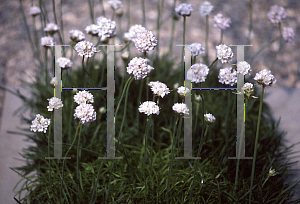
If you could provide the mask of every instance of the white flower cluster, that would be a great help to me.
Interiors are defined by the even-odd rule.
[[[147,52],[154,49],[157,44],[157,40],[154,34],[150,31],[143,31],[145,32],[138,33],[137,36],[134,41],[135,45],[136,48],[141,52]]]
[[[169,89],[166,84],[165,84],[161,82],[157,81],[155,82],[151,82],[147,85],[151,87],[151,89],[155,95],[157,95],[163,98],[166,95],[170,93]]]
[[[192,11],[193,11],[193,6],[190,4],[183,3],[179,5],[175,8],[175,12],[179,15],[184,16],[190,16]]]
[[[295,34],[292,28],[290,27],[283,27],[282,30],[282,36],[285,42],[289,43],[293,43],[294,41]]]
[[[172,110],[176,112],[181,115],[185,114],[189,114],[189,110],[186,104],[184,103],[176,103],[172,106]]]
[[[69,58],[62,57],[58,59],[57,58],[57,62],[61,68],[66,69],[71,68],[73,63]]]
[[[193,57],[204,54],[205,48],[199,43],[192,43],[191,46],[191,52],[192,56],[195,56]]]
[[[50,84],[53,88],[56,83],[57,83],[56,78],[57,77],[53,77],[50,82]]]
[[[231,67],[227,67],[227,68],[220,69],[218,79],[219,77],[219,82],[223,84],[226,84],[232,86],[236,83],[237,83],[237,77],[236,70],[232,69]]]
[[[219,13],[218,14],[214,16],[214,27],[216,27],[222,30],[226,29],[226,28],[230,27],[231,20],[230,18],[226,18],[222,15],[224,14]]]
[[[77,43],[74,48],[77,53],[78,51],[78,55],[81,56],[88,57],[92,57],[96,51],[96,49],[92,43],[88,41],[81,41]]]
[[[83,125],[87,123],[92,122],[96,120],[96,113],[92,105],[90,104],[83,103],[76,107],[74,115],[74,119],[79,118],[77,119],[81,119],[80,120]]]
[[[183,86],[182,86],[178,88],[177,93],[181,96],[185,96],[185,94],[190,92],[191,91],[187,88]]]
[[[191,82],[199,83],[201,82],[205,82],[206,76],[207,76],[209,71],[208,67],[205,64],[197,63],[193,65],[192,65],[190,69],[187,72],[187,79],[190,80],[191,80]]]
[[[80,105],[76,107],[74,115],[74,119],[79,118],[82,124],[85,124],[93,121],[96,120],[96,113],[92,105],[87,103],[93,103],[94,101],[93,95],[87,91],[83,90],[85,91],[78,92],[74,97],[74,101]]]
[[[29,9],[29,13],[30,15],[35,16],[41,13],[41,11],[39,7],[34,6]]]
[[[46,133],[47,129],[50,124],[50,119],[45,118],[39,114],[37,114],[35,118],[32,122],[32,124],[30,128],[31,131],[35,132],[39,131],[37,132],[42,132]]]
[[[111,0],[108,2],[109,4],[113,10],[119,10],[117,9],[122,8],[122,6],[123,6],[121,1],[117,0]]]
[[[226,44],[222,44],[218,46],[216,46],[217,52],[217,57],[222,63],[226,63],[230,61],[233,57],[234,55],[231,48],[225,45]]]
[[[132,41],[134,41],[139,33],[142,33],[147,31],[146,28],[140,25],[136,24],[136,25],[130,27],[129,31],[125,33],[124,32],[124,37],[123,37],[125,42]]]
[[[285,11],[286,10],[282,7],[277,5],[274,5],[270,7],[270,10],[267,15],[269,19],[272,23],[276,24],[281,22],[281,18],[282,19],[286,18],[287,14]]]
[[[159,115],[159,108],[156,104],[155,102],[151,101],[147,101],[145,102],[144,102],[140,105],[138,110],[139,110],[140,113],[143,113],[147,114],[148,117],[150,114],[155,114]]]
[[[81,91],[77,93],[74,97],[74,101],[78,104],[80,105],[81,104],[89,103],[93,103],[94,101],[93,95],[89,92],[84,90],[85,91]]]
[[[214,7],[210,2],[207,1],[203,2],[203,4],[199,7],[199,11],[202,16],[206,16],[210,14],[212,11]]]
[[[71,30],[70,32],[69,30],[70,38],[71,40],[77,43],[78,42],[85,40],[85,36],[83,32],[79,30]]]
[[[243,87],[242,88],[242,92],[244,92],[248,98],[249,98],[252,93],[253,95],[254,89],[254,87],[252,83],[247,83],[249,82],[245,83]]]
[[[94,24],[92,24],[88,26],[85,28],[86,33],[87,33],[93,36],[98,36],[99,30],[98,31],[98,26]]]
[[[132,72],[133,76],[134,74],[135,80],[139,80],[145,78],[150,72],[150,71],[154,69],[154,68],[147,64],[147,60],[139,57],[140,58],[136,57],[129,62],[127,69],[127,71],[130,75]]]
[[[208,113],[209,114],[204,114],[204,118],[206,122],[210,123],[214,123],[215,122],[215,118],[212,114]]]
[[[255,75],[254,80],[256,80],[258,84],[268,86],[266,85],[271,85],[277,82],[276,81],[276,80],[274,76],[272,75],[270,70],[267,70],[265,69],[263,70],[258,73],[256,73],[256,77]]]
[[[249,72],[251,71],[251,67],[250,64],[249,64],[245,61],[239,61],[237,64],[237,73],[239,73],[245,75],[249,73],[250,74]]]
[[[57,25],[53,23],[48,23],[44,29],[45,32],[50,34],[51,35],[52,35],[59,31],[59,29],[58,25]]]
[[[98,36],[101,37],[101,40],[106,40],[104,39],[108,38],[112,37],[116,35],[116,22],[106,18],[102,16],[97,18],[98,32]]]
[[[53,109],[58,109],[63,107],[63,105],[61,99],[54,97],[51,98],[46,100],[50,101],[49,102],[49,106],[47,106],[48,110],[49,111],[53,111]]]
[[[47,49],[47,45],[53,45],[54,44],[54,40],[53,37],[51,37],[45,36],[47,37],[42,37],[41,40],[41,45],[46,47]]]

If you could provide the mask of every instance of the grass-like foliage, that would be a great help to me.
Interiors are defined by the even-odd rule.
[[[183,157],[183,119],[179,120],[176,134],[173,133],[176,115],[171,106],[180,99],[174,90],[166,97],[160,100],[161,111],[159,115],[150,116],[148,132],[148,159],[144,164],[144,136],[147,120],[147,116],[138,112],[137,108],[140,102],[136,100],[141,92],[141,101],[146,100],[146,89],[150,88],[145,86],[140,89],[141,85],[146,79],[132,82],[128,92],[127,109],[124,113],[124,102],[120,106],[119,116],[116,120],[116,157],[125,157],[120,160],[102,160],[97,157],[104,157],[106,149],[106,116],[97,112],[97,120],[81,128],[81,139],[79,147],[77,141],[67,156],[73,158],[65,162],[64,179],[61,195],[62,160],[46,160],[48,153],[48,134],[38,133],[26,135],[37,145],[24,150],[22,154],[27,161],[27,166],[13,168],[22,174],[25,182],[19,194],[27,189],[27,195],[22,199],[23,203],[59,203],[60,194],[62,203],[132,203],[142,203],[146,200],[151,203],[166,203],[167,185],[172,146],[175,142],[174,157]],[[169,203],[246,203],[248,199],[252,160],[240,160],[240,164],[236,196],[234,191],[236,160],[227,159],[236,155],[235,141],[236,135],[236,95],[229,91],[203,91],[205,111],[214,113],[217,121],[210,125],[203,139],[203,145],[196,168],[194,164],[196,160],[174,160],[170,178]],[[278,130],[279,121],[274,121],[267,104],[263,103],[260,133],[258,144],[253,193],[254,203],[294,203],[287,201],[293,197],[292,189],[297,184],[283,184],[289,174],[287,168],[293,164],[287,162],[286,156],[292,153],[282,145],[284,133]],[[100,87],[105,87],[106,59],[88,64],[88,69],[91,79],[80,69],[62,75],[65,80],[65,87],[92,87],[91,80]],[[73,99],[74,93],[70,90],[63,90],[62,97],[64,106],[62,110],[63,144],[63,156],[73,141],[78,121],[73,118],[75,105]],[[51,118],[51,112],[47,112],[48,98],[53,97],[53,88],[45,84],[42,77],[36,79],[36,83],[28,84],[33,91],[31,99],[26,100],[25,106],[47,118]],[[259,105],[259,99],[250,99],[246,112],[246,156],[253,156],[254,143]],[[154,60],[155,71],[150,75],[152,81],[164,81],[169,87],[180,78],[179,71],[172,72],[173,60],[165,56]],[[199,112],[193,111],[193,124],[198,116],[198,123],[193,128],[193,157],[197,154],[200,142],[202,129],[202,110],[198,108]],[[95,98],[94,108],[97,110],[106,104],[101,94],[105,97],[105,91],[90,90]],[[205,83],[209,87],[220,87],[217,80],[218,70],[214,65]],[[116,93],[116,103],[120,97],[122,77],[115,71]],[[279,175],[268,177],[270,167],[275,168]],[[79,160],[79,177],[77,177],[77,148],[80,149]],[[200,104],[192,97],[193,110]],[[51,136],[50,152],[53,157],[53,136]],[[125,117],[124,127],[120,135],[120,127],[123,117]],[[51,168],[52,187],[49,183],[49,164]],[[30,125],[33,118],[23,118]],[[178,136],[180,142],[176,142],[174,135]],[[125,74],[125,81],[129,78],[129,74]],[[27,177],[30,172],[34,172],[33,176]],[[101,69],[94,69],[97,64]],[[255,89],[255,96],[259,90]],[[153,94],[149,92],[149,99]],[[145,164],[145,172],[142,171]]]
[[[300,199],[292,202],[293,190],[299,181],[286,184],[293,163],[289,162],[287,156],[294,153],[289,150],[294,146],[287,147],[283,145],[284,132],[279,130],[279,122],[273,118],[268,105],[263,100],[264,90],[268,90],[274,81],[274,76],[267,72],[267,78],[260,72],[255,79],[260,86],[255,86],[253,95],[258,98],[250,98],[245,109],[245,135],[245,156],[254,159],[228,159],[236,156],[237,118],[237,90],[192,90],[192,114],[181,116],[172,110],[173,104],[184,102],[177,92],[178,88],[172,88],[176,82],[183,87],[184,75],[184,62],[189,61],[183,56],[186,49],[182,48],[181,64],[172,54],[175,26],[175,22],[183,16],[183,44],[185,44],[186,25],[192,6],[184,4],[175,8],[176,0],[167,19],[162,19],[163,1],[158,1],[157,39],[151,31],[140,28],[135,31],[137,41],[131,36],[137,49],[144,53],[126,55],[122,54],[122,63],[117,53],[115,59],[115,156],[124,159],[98,159],[106,156],[107,114],[99,109],[107,105],[107,95],[105,90],[93,90],[94,87],[107,87],[107,48],[102,47],[102,57],[97,51],[94,56],[79,57],[74,50],[79,53],[87,50],[82,43],[71,42],[69,47],[63,49],[62,56],[71,55],[70,59],[81,58],[81,65],[74,64],[69,70],[61,66],[63,87],[88,88],[94,99],[93,107],[96,111],[96,120],[85,124],[74,118],[74,110],[77,105],[74,101],[75,90],[65,90],[61,91],[62,109],[62,156],[72,159],[44,159],[54,155],[54,113],[47,111],[48,99],[53,97],[53,88],[50,83],[50,75],[56,65],[60,64],[55,57],[54,47],[46,46],[51,44],[51,37],[56,36],[63,45],[63,21],[60,22],[61,30],[55,25],[48,25],[44,31],[48,38],[43,38],[40,46],[34,18],[41,12],[41,22],[44,27],[49,20],[44,1],[40,1],[39,8],[32,9],[34,41],[32,41],[29,26],[20,0],[22,12],[33,52],[38,64],[37,77],[31,82],[21,82],[31,90],[31,98],[16,93],[25,103],[18,111],[30,110],[30,117],[22,119],[30,126],[36,114],[52,120],[46,133],[38,131],[34,133],[27,129],[26,138],[35,144],[23,150],[22,155],[26,161],[26,166],[11,168],[22,177],[23,185],[14,198],[20,203],[85,203],[89,204],[100,203],[248,203],[299,203]],[[200,61],[205,64],[197,65],[195,69],[210,70],[204,82],[192,84],[192,88],[219,87],[228,89],[230,85],[221,84],[219,79],[221,66],[220,59],[224,64],[232,57],[230,49],[225,44],[217,47],[217,59],[209,64],[208,50],[209,22],[208,17],[212,10],[209,5],[200,11],[201,15],[206,16],[205,52]],[[136,80],[126,72],[126,68],[134,57],[149,58],[149,64],[154,68],[144,79]],[[169,53],[162,55],[158,55],[160,26],[173,16]],[[110,25],[106,34],[93,35],[91,42],[97,42],[94,48],[100,49],[98,45],[108,44],[116,34],[113,22],[101,17],[97,22],[98,27]],[[192,156],[202,159],[174,159],[184,156],[184,120],[188,117],[192,117]],[[159,105],[159,114],[147,116],[139,111],[139,105],[152,99]],[[154,96],[148,84],[157,81],[165,83],[171,92],[163,97]],[[229,20],[219,15],[214,19],[221,31],[220,44],[223,44],[223,30],[229,27]],[[121,15],[116,5],[112,5],[112,19],[116,16],[119,28],[117,37],[121,39]],[[251,60],[263,50],[277,40],[286,39],[281,34],[281,23],[277,22],[280,36],[254,54]],[[116,53],[126,49],[130,51],[131,40],[122,40],[125,46],[116,48]],[[212,124],[203,119],[206,113],[214,114],[215,120]],[[252,1],[250,1],[250,22],[248,38],[249,43],[252,27]],[[91,22],[95,23],[93,8],[94,2],[89,0]],[[270,21],[278,19],[275,6],[269,15]],[[145,4],[142,0],[143,24],[145,26]],[[127,0],[127,18],[130,18],[130,1]],[[192,64],[196,64],[198,54],[193,57]],[[57,25],[55,9],[53,9],[54,18]],[[200,95],[202,100],[196,99],[195,95]],[[48,54],[53,54],[50,61]],[[124,68],[124,75],[119,73]],[[131,23],[128,19],[128,30]],[[191,79],[185,79],[186,84]],[[103,8],[103,1],[99,1]],[[174,9],[178,14],[174,16]],[[199,52],[204,50],[200,46]],[[238,78],[241,74],[232,77]],[[153,52],[154,47],[158,52]],[[62,17],[62,5],[60,11]]]

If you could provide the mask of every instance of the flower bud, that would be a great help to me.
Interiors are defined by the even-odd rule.
[[[57,84],[56,80],[56,77],[53,77],[50,82],[50,84],[54,89],[56,82]]]
[[[128,60],[129,56],[129,53],[130,52],[126,51],[122,53],[121,57],[124,61]]]
[[[72,93],[75,94],[79,91],[75,88],[73,88]]]
[[[100,107],[99,110],[100,114],[102,114],[106,113],[106,111],[105,107]]]
[[[175,83],[173,86],[174,89],[177,89],[179,87],[179,83]]]
[[[116,12],[115,12],[118,17],[122,17],[123,15],[123,9],[122,8],[118,8],[120,9],[116,10]]]
[[[202,100],[201,96],[200,95],[196,95],[195,93],[195,99],[197,102],[201,102]],[[204,96],[203,95],[203,97],[204,97]]]

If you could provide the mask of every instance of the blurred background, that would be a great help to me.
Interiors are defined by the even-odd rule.
[[[300,0],[268,0],[264,1],[253,1],[252,30],[249,43],[254,45],[249,48],[245,60],[250,62],[252,56],[273,39],[279,36],[278,26],[271,23],[266,14],[274,4],[284,7],[287,14],[286,18],[282,20],[282,27],[291,27],[295,34],[295,41],[291,43],[282,42],[279,52],[279,40],[273,43],[262,51],[251,63],[253,78],[255,73],[263,69],[267,69],[272,65],[272,73],[277,80],[275,86],[266,88],[268,95],[265,100],[271,105],[275,119],[281,118],[281,129],[287,132],[286,137],[288,146],[299,141],[300,123],[300,107],[299,103],[300,97],[300,78],[299,55],[300,41],[298,35],[300,30],[299,18]],[[13,90],[20,89],[21,93],[30,98],[29,91],[21,87],[20,79],[31,82],[36,76],[36,64],[31,50],[19,0],[0,0],[0,85]],[[20,161],[13,158],[23,159],[18,153],[29,144],[24,141],[25,136],[8,134],[7,131],[23,132],[16,127],[23,127],[19,115],[13,116],[13,112],[22,105],[22,101],[12,94],[0,89],[0,202],[5,204],[16,203],[13,199],[13,186],[22,178],[8,168],[22,165],[26,161]],[[224,44],[247,44],[247,38],[249,30],[250,10],[250,0],[210,0],[214,8],[209,18],[209,32],[208,47],[210,62],[214,60],[216,56],[215,46],[220,44],[220,30],[214,27],[213,16],[220,12],[226,17],[231,18],[232,24],[224,32],[223,40]],[[75,29],[83,31],[88,25],[92,24],[90,17],[90,10],[88,1],[74,0],[62,0],[63,35],[65,44],[70,44],[69,31]],[[194,9],[191,16],[186,19],[186,45],[196,42],[205,45],[205,18],[199,14],[199,7],[205,1],[199,0],[190,0],[182,1],[176,0],[176,6],[182,3],[188,3],[193,5]],[[117,27],[117,36],[114,44],[124,44],[122,34],[128,30],[129,25],[142,24],[142,0],[130,0],[130,23],[128,24],[127,13],[127,0],[123,0],[123,15],[120,20],[121,28],[115,16]],[[169,51],[172,22],[172,11],[174,0],[159,0],[163,6],[160,10],[162,21],[159,38],[159,54],[161,55]],[[158,15],[157,0],[145,0],[146,14],[146,29],[152,31],[157,37],[157,19]],[[175,58],[181,59],[181,47],[175,46],[182,43],[183,20],[181,16],[175,23],[175,33],[172,49]],[[113,15],[107,0],[94,0],[94,15],[95,19],[103,14],[103,8],[107,19]],[[43,1],[47,10],[50,22],[54,23],[53,6],[52,2],[55,4],[58,26],[61,28],[60,1],[56,1]],[[33,32],[33,20],[29,13],[29,7],[38,5],[38,0],[23,0],[22,2],[30,32]],[[35,25],[38,31],[43,29],[38,17]],[[73,56],[74,67],[80,64],[80,58]],[[296,198],[300,198],[300,188],[296,187]],[[293,151],[300,151],[300,145],[293,147]],[[132,48],[131,57],[139,54]],[[44,32],[38,32],[38,39],[44,36]],[[295,170],[295,179],[300,179],[300,175]],[[91,41],[91,37],[86,34],[86,39]],[[121,53],[117,53],[115,58],[120,58]],[[57,34],[54,41],[59,42]],[[290,161],[299,161],[297,157]],[[295,167],[300,169],[300,165],[296,164]],[[155,49],[152,53],[157,54]]]

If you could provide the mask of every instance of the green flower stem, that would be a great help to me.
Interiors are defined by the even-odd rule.
[[[250,19],[248,31],[247,44],[248,46],[250,42],[250,40],[252,29],[252,25],[253,19],[252,21],[253,11],[253,2],[254,1],[250,0]]]
[[[101,3],[102,11],[102,16],[106,17],[105,16],[105,11],[104,7],[103,0],[99,0],[100,5]]]
[[[186,23],[186,16],[182,16],[184,17],[183,24],[183,41],[182,54],[181,65],[185,66],[184,65],[184,50],[185,46],[184,48],[185,44],[185,37]],[[184,69],[181,69],[181,76],[184,76]]]
[[[268,176],[262,185],[262,187],[263,187],[265,183],[266,183],[270,176],[268,174]]]
[[[59,25],[58,24],[57,17],[56,18],[55,4],[55,0],[52,0],[52,5],[54,18],[55,24]],[[58,31],[59,37],[61,44],[64,44],[62,38],[60,31]]]
[[[273,59],[269,68],[269,70],[271,70],[273,66],[276,61],[278,53],[280,52],[282,40],[282,36],[281,23],[279,23],[278,26],[280,38],[279,42],[279,46],[274,58],[274,61]]]
[[[217,63],[218,58],[216,58],[208,68],[210,69],[214,64],[216,61]]]
[[[169,55],[172,56],[173,50],[174,33],[175,31],[175,20],[176,19],[172,18],[172,22],[171,35],[169,47]],[[176,4],[176,0],[174,0],[172,8],[172,12],[174,12],[175,6]]]
[[[237,160],[236,172],[235,181],[234,191],[234,195],[236,198],[236,193],[238,181],[238,177],[239,167],[240,159]],[[243,135],[245,127],[245,123],[243,123],[242,128],[242,135],[241,133],[242,138],[240,138],[240,142],[239,147],[240,147],[238,151],[238,157],[240,157],[240,154],[242,146],[242,139],[244,139],[244,133]],[[238,200],[237,197],[236,199]]]
[[[123,89],[123,91],[120,99],[117,106],[115,113],[115,118],[117,118],[117,114],[120,106],[120,104],[123,98],[125,91],[126,93],[127,85],[129,89],[129,87],[134,78],[133,77],[132,75],[127,81]]]
[[[166,195],[167,203],[169,203],[169,198],[170,182],[172,168],[174,157],[174,152],[176,140],[175,137],[176,128],[179,118],[179,117],[178,115],[173,129],[173,140],[172,144],[173,148],[172,146],[171,159],[169,169],[168,177],[167,186],[167,190]],[[180,122],[181,124],[182,118],[181,116],[179,124]],[[178,135],[177,136],[178,138]]]
[[[260,124],[261,116],[262,109],[263,97],[265,86],[264,84],[262,87],[262,91],[261,95],[259,111],[257,127],[255,143],[254,151],[254,155],[252,167],[251,180],[250,190],[249,197],[249,204],[251,204],[252,189],[254,176],[255,166],[257,150],[257,146],[259,133]]]
[[[117,146],[116,151],[118,150],[119,143],[121,139],[122,130],[125,119],[127,107],[128,95],[130,85],[132,81],[132,78],[129,82],[128,86],[126,90],[125,104],[123,117],[118,138],[118,142]],[[114,166],[115,162],[115,158],[113,161],[113,163],[111,169],[109,180],[108,189],[106,193],[106,198],[105,203],[107,203],[108,198],[110,191],[110,186],[113,173]],[[117,118],[117,113],[116,111],[115,118]],[[118,106],[119,108],[120,101],[121,101],[120,99]],[[124,151],[124,149],[123,145],[121,142],[121,144],[123,148]],[[124,88],[125,90],[125,87]]]
[[[56,199],[53,189],[53,187],[51,179],[51,163],[49,159],[49,182],[52,193],[55,203],[57,202]],[[53,114],[51,114],[50,124],[49,127],[48,142],[48,156],[50,159],[50,140],[51,130],[51,126],[52,122]]]
[[[60,25],[61,23],[60,28],[62,35],[62,42],[64,43],[65,42],[64,39],[64,33],[63,18],[62,5],[62,1],[64,0],[60,0]],[[64,46],[62,47],[64,52],[63,53],[64,58],[65,56],[65,47]]]
[[[45,82],[47,87],[48,83],[48,68],[47,63],[48,65],[48,57],[47,56],[48,50],[47,46],[45,49]]]
[[[205,134],[204,131],[204,120],[205,122],[204,115],[204,99],[203,94],[200,94],[202,101],[201,99],[202,105],[202,130],[201,134],[200,145],[197,153],[197,157],[200,157],[200,154],[202,149],[203,143],[203,139],[206,135],[208,130],[208,124],[206,127]],[[190,195],[190,199],[191,199],[193,195],[194,181],[196,174],[197,170],[198,171],[197,167],[198,163],[198,159],[196,159],[196,161],[194,163],[194,168],[193,166],[194,172],[194,174],[191,188]],[[201,83],[200,86],[201,88]]]
[[[198,123],[197,120],[198,122],[199,109],[200,103],[198,102],[196,102],[196,116],[194,125],[193,132],[196,133],[197,123]]]
[[[77,179],[79,182],[78,189],[78,193],[80,196],[80,192],[79,187],[80,189],[80,186],[83,191],[83,187],[81,185],[80,178],[81,176],[79,168],[79,158],[81,155],[81,149],[78,147],[80,147],[81,133],[81,126],[80,128],[78,142],[77,154],[76,163],[77,168],[76,171],[77,175]]]
[[[273,43],[276,41],[281,39],[281,36],[278,37],[272,40],[267,44],[261,47],[260,50],[259,50],[253,55],[251,59],[250,63],[251,65],[255,57],[267,47],[268,47]]]
[[[146,23],[145,10],[145,0],[142,0],[142,4],[143,18],[143,22],[142,26],[145,27],[146,27]]]
[[[223,42],[223,29],[221,29],[220,42],[221,45]]]
[[[161,16],[160,5],[160,1],[157,1],[157,15],[158,13],[157,18],[157,36],[156,34],[157,42],[156,48],[157,56],[156,55],[157,59],[159,55],[159,44],[160,40],[159,42],[160,34],[160,24],[161,18],[160,20]]]
[[[94,6],[91,4],[94,3],[94,0],[92,3],[91,0],[88,0],[89,8],[90,12],[90,16],[92,24],[94,24]]]
[[[60,196],[60,204],[62,203],[61,199],[62,197],[62,193],[64,178],[64,173],[65,159],[63,160],[62,175],[61,183]],[[66,158],[69,152],[73,146],[76,140],[79,127],[81,126],[81,122],[79,122],[76,130],[75,137],[71,145],[67,151],[65,155]]]
[[[206,26],[205,41],[205,54],[206,64],[209,64],[209,60],[208,49],[208,44],[209,28],[209,15],[207,15],[206,18]]]
[[[38,39],[36,27],[35,20],[35,16],[33,16],[33,22],[34,36],[36,49],[37,49],[36,53],[36,57],[39,61],[41,66],[42,64],[40,58],[40,45]]]
[[[143,174],[145,185],[145,203],[149,202],[147,200],[148,193],[147,186],[147,181],[145,173],[145,168],[147,159],[148,151],[147,146],[148,146],[147,142],[148,144],[148,137],[149,121],[149,117],[147,117],[147,121],[145,133],[144,138],[144,142],[143,140],[144,145],[144,149],[141,150],[144,150],[142,154],[141,155],[144,153],[143,170]]]

